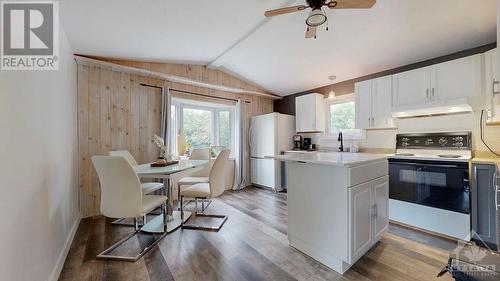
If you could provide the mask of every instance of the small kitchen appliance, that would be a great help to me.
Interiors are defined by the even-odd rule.
[[[305,150],[311,150],[312,146],[311,148],[312,141],[311,138],[303,138],[303,145],[302,149]]]
[[[302,136],[300,135],[294,135],[293,137],[293,141],[294,145],[293,150],[301,150],[302,144]]]

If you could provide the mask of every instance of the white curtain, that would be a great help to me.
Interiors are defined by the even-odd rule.
[[[236,106],[235,123],[235,173],[233,190],[240,190],[246,187],[246,174],[248,162],[247,159],[247,145],[248,135],[246,115],[245,100],[238,100]]]
[[[171,135],[171,96],[168,86],[166,89],[165,86],[162,90],[162,108],[161,115],[162,113],[161,120],[161,137],[164,139],[166,148],[167,148],[168,152],[173,153],[171,138],[170,133]]]

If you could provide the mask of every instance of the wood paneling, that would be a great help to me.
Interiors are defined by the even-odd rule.
[[[110,150],[129,150],[139,163],[151,162],[158,156],[159,151],[150,140],[154,134],[160,134],[161,112],[161,99],[160,90],[139,85],[145,83],[214,96],[245,100],[252,102],[247,105],[247,119],[251,116],[273,112],[273,100],[259,96],[243,94],[236,94],[140,76],[100,65],[84,64],[79,63],[78,68],[78,83],[79,167],[80,206],[82,218],[99,214],[100,196],[99,180],[91,162],[91,156],[96,155],[107,155]],[[254,88],[258,88],[224,73],[207,69],[201,66],[192,67],[188,66],[164,64],[140,64],[146,69],[152,65],[158,71],[172,71],[176,74],[195,79],[206,79],[210,82],[220,82],[226,85]],[[131,62],[119,62],[123,64],[134,64]],[[186,94],[184,98],[194,98]]]
[[[495,48],[497,44],[495,42],[487,45],[481,46],[474,48],[427,60],[399,67],[375,73],[368,75],[345,81],[333,84],[333,87],[336,95],[341,95],[354,93],[354,86],[356,82],[364,81],[407,71],[432,65],[468,56],[485,52]],[[319,93],[327,97],[330,91],[332,85],[327,85],[325,86],[294,94],[287,96],[280,100],[276,100],[274,103],[274,108],[276,112],[287,114],[295,115],[295,97],[311,93]]]
[[[209,213],[226,214],[229,218],[221,230],[216,233],[204,231],[178,230],[168,235],[153,249],[136,263],[118,262],[108,262],[95,259],[95,255],[131,231],[131,227],[113,226],[103,217],[89,218],[82,220],[68,255],[59,280],[93,280],[97,281],[112,280],[235,280],[241,281],[266,280],[351,280],[363,281],[378,280],[382,281],[401,280],[421,281],[436,280],[453,280],[448,274],[439,279],[435,277],[447,263],[448,253],[456,246],[456,242],[395,225],[390,225],[389,230],[376,245],[342,276],[288,245],[287,234],[287,217],[286,193],[277,193],[257,188],[250,187],[238,192],[230,191],[215,199],[208,209]],[[202,224],[217,223],[194,217],[189,220]],[[144,244],[151,237],[144,234],[137,237],[138,242]],[[128,247],[137,250],[137,243]],[[192,210],[194,203],[187,206]]]

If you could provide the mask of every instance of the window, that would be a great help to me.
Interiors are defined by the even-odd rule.
[[[198,148],[209,147],[211,144],[211,136],[212,112],[208,110],[188,108],[183,108],[182,114],[183,114],[182,118],[183,122],[182,127],[185,137],[186,144],[188,151],[192,148]]]
[[[172,120],[176,129],[176,134],[173,134],[173,137],[177,138],[177,132],[182,131],[184,135],[185,139],[186,150],[190,150],[194,148],[200,148],[213,147],[213,152],[217,152],[222,149],[230,149],[232,153],[234,150],[234,106],[230,106],[226,105],[180,99],[175,99],[172,103],[175,108],[171,110],[176,112]],[[177,144],[174,150],[177,151]]]
[[[353,94],[348,96],[328,101],[327,114],[328,114],[327,118],[328,130],[330,134],[335,135],[341,132],[349,139],[358,139],[362,137],[362,133],[361,130],[355,128],[355,120],[356,116],[355,111],[356,110],[355,103],[353,99]]]

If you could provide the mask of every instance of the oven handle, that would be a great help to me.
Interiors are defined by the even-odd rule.
[[[444,168],[461,168],[460,165],[446,164],[427,164],[421,163],[403,162],[389,162],[389,164],[399,164],[415,166],[435,167]]]

